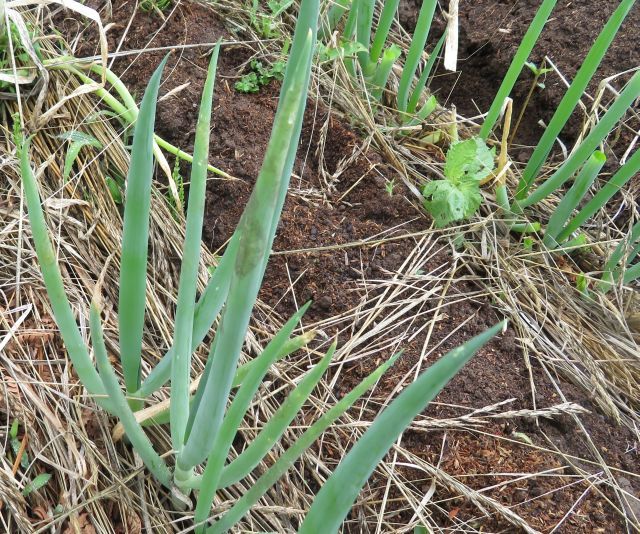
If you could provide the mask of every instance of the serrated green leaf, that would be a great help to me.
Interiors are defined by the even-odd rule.
[[[474,138],[456,143],[451,146],[447,153],[444,171],[445,176],[450,180],[455,181],[463,179],[470,179],[481,180],[488,176],[494,167],[494,155],[495,149],[489,149],[481,138]]]
[[[453,144],[448,151],[444,171],[446,180],[436,180],[427,184],[423,190],[425,208],[433,216],[436,226],[442,227],[455,221],[465,219],[473,215],[483,201],[479,185],[481,180],[490,174],[494,167],[494,149],[489,149],[482,139],[474,138]]]
[[[453,222],[470,217],[478,208],[483,200],[477,180],[467,180],[456,184],[448,180],[437,180],[429,183],[424,187],[423,194],[425,198],[424,204],[426,209],[433,217],[437,227],[443,227]]]

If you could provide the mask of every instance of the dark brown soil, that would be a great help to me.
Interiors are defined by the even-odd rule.
[[[458,72],[452,73],[439,69],[431,87],[441,95],[441,102],[454,104],[462,115],[473,116],[487,111],[522,39],[540,4],[541,0],[474,0],[459,3],[459,55]],[[539,66],[545,56],[549,57],[567,79],[572,80],[587,52],[611,14],[620,2],[616,0],[605,0],[600,2],[578,1],[559,1],[529,59]],[[640,6],[636,4],[627,17],[588,90],[593,94],[602,79],[640,65],[640,50],[637,45],[640,38]],[[554,72],[544,78],[545,89],[536,90],[524,117],[516,141],[523,145],[534,145],[544,130],[537,124],[540,119],[548,122],[566,90],[566,86]],[[400,0],[400,23],[410,30],[414,29],[421,0]],[[519,112],[532,83],[533,75],[526,68],[513,92],[515,114]],[[569,143],[574,140],[584,118],[581,112],[576,112],[560,138]],[[445,27],[444,19],[440,14],[432,31],[431,40],[439,38]]]
[[[390,198],[383,188],[386,181],[394,176],[377,154],[367,153],[347,169],[331,195],[290,196],[287,200],[274,249],[279,251],[344,244],[366,238],[406,222],[402,232],[422,230],[430,224],[427,218],[408,201],[400,185]],[[240,48],[225,48],[221,54],[211,141],[211,162],[236,177],[237,181],[212,180],[209,185],[204,240],[213,250],[224,245],[239,219],[261,165],[277,103],[278,87],[275,83],[255,95],[238,94],[232,87],[251,51]],[[359,301],[356,282],[363,277],[382,277],[386,271],[396,271],[415,243],[408,239],[376,247],[277,255],[272,258],[260,297],[285,317],[306,299],[315,299],[308,318],[317,321],[347,310]],[[556,455],[518,444],[512,432],[522,432],[538,446],[549,447],[545,434],[568,454],[593,459],[574,422],[570,418],[538,423],[516,419],[518,427],[496,423],[483,428],[483,432],[449,431],[441,465],[450,474],[479,489],[500,483],[510,477],[485,473],[535,473],[561,465]],[[488,345],[452,382],[429,409],[428,414],[440,418],[463,413],[452,405],[478,408],[514,397],[513,409],[532,408],[531,384],[525,361],[511,330]],[[162,95],[189,81],[189,87],[159,104],[157,133],[187,151],[192,148],[197,109],[208,60],[205,49],[191,49],[172,55],[163,77]],[[136,13],[121,50],[213,41],[227,31],[211,10],[185,1],[165,23],[155,14]],[[535,528],[548,532],[568,512],[588,487],[583,482],[556,492],[560,486],[573,482],[567,469],[565,477],[536,477],[514,484],[485,493],[516,511]],[[324,191],[317,154],[319,132],[325,120],[331,121],[325,152],[325,165],[331,173],[360,141],[354,132],[327,113],[322,106],[309,102],[295,171],[302,189]],[[585,395],[571,385],[561,382],[567,398],[593,411],[583,421],[609,466],[637,473],[640,466],[632,434],[598,414]],[[480,298],[446,308],[432,338],[436,345],[471,315],[475,318],[444,342],[433,359],[499,320],[488,301]],[[625,529],[618,516],[604,498],[591,491],[581,500],[559,532],[611,532]],[[140,95],[163,53],[146,53],[117,60],[114,67],[133,93]],[[442,432],[406,432],[403,443],[415,454],[437,463],[442,445]],[[440,525],[451,528],[478,514],[478,510],[459,497],[444,504]],[[399,378],[417,361],[424,338],[418,338],[406,348],[406,354],[378,387],[390,392]],[[532,363],[538,409],[560,403],[561,399],[538,364]],[[109,37],[111,50],[117,45],[133,13],[134,1],[115,8]],[[338,394],[363,377],[375,365],[360,363],[344,371],[343,380],[336,385]],[[480,517],[473,526],[489,533],[511,528],[492,517]],[[89,32],[85,33],[78,55],[92,55],[96,48]],[[452,291],[464,293],[478,289],[466,282],[454,282]],[[444,251],[432,259],[425,269],[450,261]],[[74,20],[59,24],[74,35],[78,30]],[[430,480],[415,480],[416,486],[428,490]],[[437,499],[449,497],[438,490]],[[498,64],[503,60],[498,56],[490,60]],[[295,299],[290,285],[295,280]],[[409,519],[400,515],[399,524]],[[357,182],[354,188],[339,200]]]

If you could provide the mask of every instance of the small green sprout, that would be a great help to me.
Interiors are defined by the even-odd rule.
[[[18,455],[21,445],[21,441],[18,437],[19,420],[15,419],[12,424],[10,430],[9,434],[11,447],[15,455]],[[29,456],[24,451],[20,459],[20,466],[25,470],[29,465]]]
[[[139,5],[141,11],[146,12],[154,11],[160,13],[166,11],[172,4],[171,0],[142,0]]]
[[[275,20],[274,7],[278,13],[283,4],[279,2],[275,1],[270,2],[270,6],[271,14],[264,14],[259,11],[259,0],[253,0],[249,13],[249,20],[254,29],[264,38],[273,38],[277,36],[277,25]],[[289,6],[286,6],[281,10],[283,11]]]
[[[320,62],[334,61],[339,58],[355,58],[358,53],[364,52],[368,51],[366,47],[360,43],[353,41],[341,41],[337,46],[325,45],[321,43],[318,44],[318,55]]]
[[[521,432],[513,431],[511,435],[514,438],[520,441],[529,445],[533,446],[534,444],[530,437],[526,434]]]
[[[184,179],[180,171],[180,159],[176,158],[172,172],[172,177],[177,187],[178,191],[178,196],[180,205],[184,205],[185,201],[185,192]],[[177,221],[178,215],[178,208],[175,201],[173,197],[169,192],[167,195],[167,199],[173,215]]]
[[[490,174],[494,168],[495,149],[489,149],[481,138],[473,138],[453,144],[447,153],[444,169],[445,179],[432,181],[426,184],[423,190],[425,208],[433,217],[437,227],[443,227],[453,222],[468,218],[474,214],[482,202],[482,196],[480,190],[480,182]]]
[[[9,23],[10,33],[4,27],[0,33],[0,71],[12,71],[12,63],[9,57],[9,37],[13,47],[13,55],[16,66],[16,74],[20,77],[28,77],[31,71],[28,67],[33,66],[31,58],[22,43],[22,38],[15,23]],[[29,39],[37,56],[41,59],[41,53],[39,44],[35,37],[36,31],[31,24],[26,23],[27,30]],[[13,81],[8,81],[3,78],[0,82],[0,91],[15,93],[15,85]]]
[[[258,93],[260,86],[258,80],[257,74],[254,72],[249,72],[249,73],[242,76],[242,77],[235,85],[236,90],[242,93]]]
[[[545,89],[545,84],[542,82],[540,82],[540,78],[544,76],[544,75],[553,71],[553,68],[544,68],[544,61],[539,68],[534,62],[525,62],[525,66],[533,73],[534,77],[534,85],[541,89]]]
[[[9,441],[14,455],[16,459],[20,456],[19,466],[24,470],[28,469],[30,462],[27,452],[24,450],[22,440],[18,438],[18,432],[20,423],[18,419],[15,419],[12,424],[9,431]],[[26,484],[21,493],[25,498],[31,493],[40,489],[48,482],[52,475],[48,473],[42,473]],[[15,461],[14,459],[10,459],[11,462]]]
[[[392,180],[387,180],[385,185],[385,189],[387,193],[390,197],[393,196],[394,190],[396,184],[395,179],[390,179]]]
[[[105,180],[110,193],[114,202],[118,205],[123,205],[123,192],[125,189],[125,181],[123,177],[115,173],[111,175],[105,175]]]
[[[285,11],[293,4],[293,0],[268,0],[267,4],[271,12],[273,17],[276,17],[280,15]]]
[[[276,61],[269,67],[265,67],[262,62],[256,60],[252,60],[250,65],[251,71],[241,77],[241,78],[235,85],[236,90],[243,93],[257,93],[261,87],[268,85],[272,80],[283,81],[286,64],[284,61]]]
[[[581,272],[576,275],[576,279],[575,284],[578,291],[588,297],[589,291],[589,283],[588,279],[584,273]]]

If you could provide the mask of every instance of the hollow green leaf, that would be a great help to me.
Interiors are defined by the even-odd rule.
[[[96,303],[92,302],[90,313],[90,329],[93,346],[100,375],[110,399],[113,404],[115,413],[120,420],[131,443],[145,465],[158,481],[166,487],[171,489],[171,474],[165,462],[155,451],[150,441],[137,421],[133,412],[120,388],[117,377],[108,357],[104,340],[99,308]]]
[[[204,339],[210,330],[223,306],[228,294],[230,280],[237,250],[238,236],[237,230],[228,244],[224,254],[196,305],[194,314],[192,340],[192,351],[195,351],[198,346]],[[173,348],[171,348],[153,369],[142,385],[136,396],[141,398],[145,398],[164,385],[170,377],[173,354]]]
[[[637,242],[640,240],[640,222],[636,222],[625,239],[621,240],[610,257],[605,265],[603,272],[602,279],[598,286],[601,291],[608,291],[613,285],[613,283],[618,281],[620,277],[620,273],[623,272],[626,265],[633,261],[640,251],[640,243]]]
[[[196,349],[206,336],[223,306],[228,294],[230,280],[234,265],[238,246],[238,230],[236,230],[227,246],[226,250],[198,302],[195,309],[192,350]],[[173,349],[170,349],[145,380],[142,387],[137,393],[137,397],[145,398],[161,387],[170,377]],[[277,215],[271,223],[271,233],[274,234],[284,202],[288,185],[288,178],[278,194]],[[289,176],[295,159],[295,146],[286,157],[285,176]],[[301,129],[301,116],[294,129],[298,136]],[[288,64],[291,63],[295,50],[293,50]],[[308,76],[306,83],[308,87]]]
[[[534,204],[545,198],[564,184],[585,162],[599,146],[640,95],[640,72],[637,72],[606,112],[586,137],[556,172],[534,191],[523,200],[514,203],[514,207],[521,209]]]
[[[146,297],[147,261],[151,188],[153,173],[153,143],[156,103],[161,77],[167,58],[165,58],[152,76],[145,92],[135,126],[130,167],[127,179],[123,231],[118,314],[121,360],[125,384],[128,392],[133,393],[140,387],[140,366]]]
[[[299,529],[299,534],[336,533],[364,485],[378,464],[393,444],[416,416],[424,410],[427,406],[473,355],[506,325],[503,321],[448,353],[430,367],[414,382],[405,388],[395,400],[376,418],[371,426],[352,448],[329,478],[322,486]]]
[[[282,347],[275,361],[285,358],[309,342],[314,333],[310,332],[296,337],[286,342]],[[243,382],[252,370],[264,357],[264,351],[260,356],[238,367],[232,386],[234,388],[238,388]],[[153,417],[142,422],[143,427],[168,424],[170,422],[169,413],[169,409],[160,412]],[[193,405],[195,401],[195,395],[191,400],[191,413],[195,411]],[[187,426],[187,435],[188,437],[191,425]],[[204,375],[201,380],[206,380]],[[195,487],[199,487],[198,483]]]
[[[322,359],[302,380],[268,421],[257,436],[239,456],[224,468],[220,482],[220,487],[228,487],[248,475],[260,462],[286,430],[321,379],[327,368],[335,351],[335,346],[332,346]]]
[[[623,281],[626,285],[636,280],[640,277],[640,264],[638,262],[632,266],[628,268],[624,271],[623,277]]]
[[[322,25],[322,33],[321,38],[323,41],[328,40],[342,18],[347,11],[351,0],[335,0],[329,9]]]
[[[446,40],[446,31],[441,37],[432,51],[426,64],[415,87],[408,103],[406,113],[410,115],[414,114],[421,95],[427,83],[429,77],[432,71],[438,56]],[[425,113],[421,120],[423,120],[429,113]],[[432,94],[432,98],[436,99]]]
[[[357,5],[356,11],[357,15],[356,28],[356,32],[355,37],[357,42],[362,45],[365,50],[369,50],[375,2],[375,0],[353,0],[353,5]],[[375,67],[375,63],[370,62],[368,51],[358,52],[357,56],[362,70],[365,75],[369,75],[371,73],[370,69]]]
[[[219,534],[225,532],[241,519],[269,488],[275,484],[293,464],[319,437],[327,429],[357,401],[360,397],[374,385],[390,366],[394,364],[400,354],[398,353],[380,366],[372,373],[364,379],[323,415],[300,436],[282,455],[249,489],[220,520],[208,529],[206,534]]]
[[[36,492],[43,487],[48,483],[52,475],[48,473],[42,473],[36,477],[25,486],[21,493],[25,497],[34,492]]]
[[[396,45],[392,45],[384,51],[382,58],[373,75],[371,82],[371,95],[375,100],[380,101],[388,80],[390,74],[394,64],[401,54],[401,49]]]
[[[584,60],[573,81],[557,107],[555,112],[529,160],[521,178],[516,195],[516,199],[524,199],[550,152],[556,139],[583,95],[611,44],[621,25],[634,4],[636,0],[622,0],[596,39]]]
[[[596,213],[605,206],[608,201],[634,176],[640,171],[640,150],[636,150],[632,157],[622,166],[578,213],[566,226],[559,234],[557,239],[560,243],[565,240],[574,232]]]
[[[30,140],[25,140],[20,148],[20,165],[22,181],[25,193],[25,198],[38,261],[52,309],[54,318],[59,329],[70,359],[81,382],[90,394],[100,396],[96,398],[96,402],[109,412],[113,412],[113,405],[108,399],[104,398],[105,392],[104,386],[92,362],[86,345],[80,332],[64,288],[62,277],[55,252],[51,243],[41,204],[37,185],[29,160]]]
[[[171,376],[171,433],[174,450],[179,450],[183,447],[189,412],[189,388],[191,363],[193,326],[203,224],[204,218],[206,191],[207,165],[209,154],[210,129],[212,106],[217,64],[220,47],[219,42],[212,53],[207,76],[202,95],[194,145],[194,161],[191,172],[186,229],[180,276],[174,331],[172,371]]]
[[[414,79],[417,68],[426,43],[427,38],[430,30],[437,2],[436,0],[424,0],[421,7],[411,43],[405,62],[399,84],[397,100],[399,112],[406,112],[409,98],[410,87]]]
[[[556,248],[559,244],[556,238],[571,215],[573,211],[584,197],[595,180],[606,161],[606,157],[604,153],[600,151],[596,151],[589,159],[580,171],[577,176],[574,183],[564,196],[552,215],[547,226],[544,238],[543,243],[549,249]]]
[[[381,56],[388,37],[388,35],[399,5],[399,0],[385,0],[383,8],[378,21],[377,27],[370,49],[370,62],[376,65]]]
[[[213,358],[211,374],[203,390],[202,403],[207,409],[197,411],[191,432],[182,452],[177,458],[177,469],[187,471],[204,460],[211,449],[222,423],[222,418],[235,373],[240,352],[269,255],[281,209],[280,197],[290,178],[289,156],[297,146],[300,131],[296,126],[301,123],[305,105],[315,34],[315,24],[313,29],[308,29],[306,39],[303,43],[294,37],[291,56],[297,55],[298,63],[292,68],[290,59],[281,94],[281,98],[264,162],[254,189],[239,224],[239,244],[227,300],[216,335],[216,351],[208,357]],[[292,76],[292,81],[287,82],[287,76]],[[271,225],[266,225],[264,221],[271,221]]]
[[[224,419],[208,458],[201,482],[195,514],[195,524],[202,524],[208,516],[217,490],[220,486],[220,478],[222,474],[224,465],[243,418],[251,403],[270,366],[276,361],[283,346],[308,306],[298,312],[278,333],[249,371],[234,398]],[[302,339],[303,344],[307,339]]]

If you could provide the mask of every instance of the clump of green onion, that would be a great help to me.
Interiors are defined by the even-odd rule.
[[[380,366],[307,429],[218,521],[208,524],[215,495],[220,490],[248,476],[270,452],[323,377],[335,350],[335,343],[299,383],[251,444],[233,461],[225,466],[231,447],[249,407],[272,363],[305,346],[314,334],[291,337],[308,305],[293,316],[250,364],[237,365],[270,252],[287,191],[302,125],[317,29],[318,0],[303,0],[270,141],[253,193],[231,241],[206,290],[196,302],[212,105],[219,43],[213,51],[201,103],[196,132],[183,253],[172,347],[145,381],[140,376],[147,279],[146,272],[154,149],[154,118],[159,85],[166,58],[152,76],[137,115],[126,194],[120,279],[119,318],[120,361],[124,379],[124,393],[107,353],[101,319],[99,280],[90,311],[91,341],[97,365],[95,369],[73,316],[50,240],[29,158],[29,141],[21,142],[21,166],[30,221],[43,276],[58,326],[80,380],[101,406],[117,417],[150,473],[172,493],[176,506],[182,506],[190,492],[196,489],[195,532],[223,532],[234,526],[262,496],[320,436],[366,392],[396,360],[398,354]],[[504,327],[501,323],[442,357],[405,390],[377,419],[328,481],[310,510],[302,531],[314,533],[320,517],[330,519],[322,531],[335,533],[371,472],[398,436],[484,343]],[[156,451],[135,414],[151,392],[170,380],[169,422],[175,462],[173,470]],[[190,395],[192,352],[210,330],[219,312],[220,320],[212,342],[209,357],[195,395]],[[166,414],[159,414],[154,423],[166,421]],[[202,475],[194,474],[197,466],[204,466]]]
[[[386,46],[394,19],[398,10],[399,0],[386,0],[384,4],[374,33],[373,29],[375,0],[353,0],[349,8],[347,0],[335,2],[329,10],[326,16],[323,35],[327,37],[338,25],[346,13],[347,18],[342,35],[343,42],[354,41],[359,44],[359,50],[356,54],[360,69],[374,99],[380,101],[393,67],[402,54],[400,48],[394,44]],[[437,3],[436,0],[425,0],[421,6],[415,30],[400,78],[397,99],[397,108],[402,123],[412,125],[423,120],[437,107],[433,96],[417,111],[417,107],[427,83],[436,59],[443,45],[445,36],[438,41],[416,83],[414,82],[432,23]],[[356,72],[352,61],[347,61],[348,70],[355,76]]]
[[[513,231],[520,229],[512,222],[515,216],[561,189],[571,178],[575,181],[563,196],[547,225],[543,242],[546,248],[567,250],[584,242],[584,236],[570,238],[587,220],[604,207],[607,202],[640,168],[640,156],[637,151],[574,216],[573,212],[582,202],[606,162],[605,155],[598,149],[640,95],[640,73],[636,73],[586,137],[576,146],[569,156],[550,177],[536,187],[536,180],[558,136],[578,104],[582,95],[593,78],[613,40],[636,0],[622,0],[608,20],[590,49],[534,150],[524,170],[511,205],[505,183],[500,185],[497,192],[498,202]],[[480,137],[487,138],[491,132],[512,89],[555,6],[557,0],[543,0],[509,68],[480,130]],[[601,288],[610,287],[613,280],[619,280],[622,266],[613,264],[622,260],[622,242],[607,263]],[[635,279],[635,265],[622,276],[625,280]],[[625,242],[634,241],[630,235]],[[525,222],[525,227],[535,228]]]

